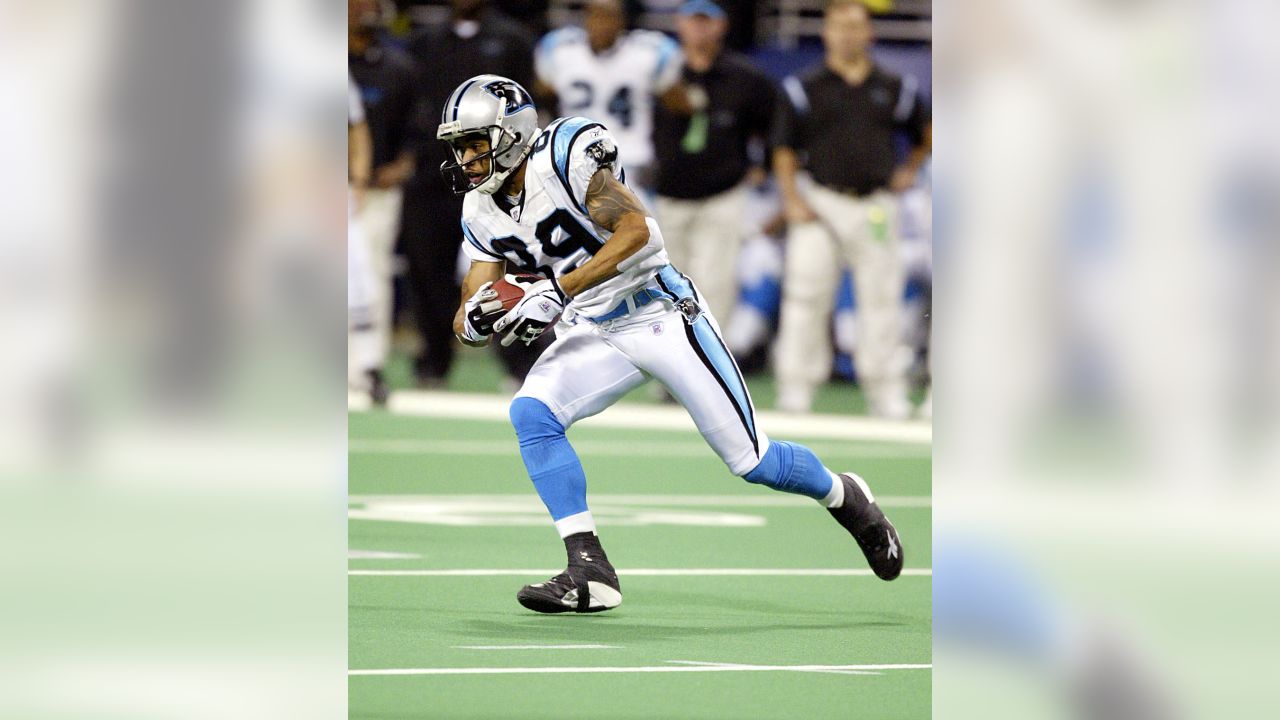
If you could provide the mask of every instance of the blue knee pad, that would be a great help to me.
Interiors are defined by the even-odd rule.
[[[517,397],[510,406],[510,418],[518,436],[521,455],[537,491],[555,521],[587,510],[585,473],[577,456],[566,438],[565,429],[546,404],[533,398]]]
[[[527,397],[517,397],[512,402],[509,411],[510,420],[516,431],[521,446],[565,436],[565,430],[548,406],[536,399]]]
[[[771,441],[768,449],[755,468],[742,477],[749,482],[764,485],[780,491],[803,495],[821,500],[832,490],[832,476],[815,454],[805,446],[786,441]]]

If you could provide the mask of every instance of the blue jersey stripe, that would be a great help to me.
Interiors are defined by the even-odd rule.
[[[759,453],[759,444],[754,423],[754,413],[745,384],[736,364],[704,312],[691,327],[686,324],[686,333],[696,352],[729,396],[748,435]],[[660,286],[676,299],[689,298],[697,299],[696,292],[690,282],[670,264],[660,270],[657,278]]]
[[[564,187],[566,193],[583,214],[588,214],[587,210],[574,194],[568,173],[571,146],[581,134],[592,127],[604,127],[600,124],[582,117],[565,118],[556,126],[552,140],[552,157],[553,169]]]
[[[665,41],[658,44],[659,59],[653,77],[655,81],[660,77],[667,65],[676,54],[679,46],[676,42],[664,36]]]
[[[498,254],[491,251],[483,246],[472,233],[464,220],[460,224],[465,237],[475,248],[486,254],[499,260],[507,260],[504,256]]]

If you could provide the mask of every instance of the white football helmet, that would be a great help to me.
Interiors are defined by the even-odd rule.
[[[515,81],[496,75],[480,75],[464,82],[453,92],[445,103],[436,137],[448,144],[456,161],[441,164],[441,171],[456,195],[476,190],[490,195],[500,187],[507,177],[526,157],[538,133],[537,112],[530,94]],[[479,158],[491,157],[489,175],[474,187],[462,169],[462,155],[453,144],[458,138],[484,133],[489,139],[490,151]]]

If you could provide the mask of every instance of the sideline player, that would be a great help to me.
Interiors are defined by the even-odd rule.
[[[648,196],[654,187],[653,166],[655,159],[652,139],[655,98],[672,112],[688,116],[692,111],[681,78],[682,54],[677,43],[663,33],[640,29],[625,32],[625,13],[621,0],[591,0],[585,5],[584,27],[567,27],[551,31],[539,41],[535,51],[536,92],[557,97],[561,115],[581,115],[598,120],[620,142],[619,157],[632,174],[630,185]]]
[[[688,410],[701,433],[733,473],[750,482],[816,499],[854,536],[875,573],[886,581],[898,577],[903,563],[898,534],[878,506],[865,482],[854,473],[834,474],[807,448],[787,441],[771,441],[757,425],[749,393],[712,317],[692,283],[667,261],[659,227],[629,189],[612,135],[599,123],[580,117],[560,118],[541,131],[532,99],[519,84],[498,76],[482,74],[459,86],[447,101],[436,137],[448,143],[456,159],[440,168],[456,192],[465,194],[461,224],[471,262],[453,326],[461,342],[482,346],[496,333],[504,344],[532,341],[558,318],[557,338],[533,367],[509,409],[525,465],[567,548],[568,566],[562,574],[520,589],[516,599],[535,612],[594,612],[616,607],[622,600],[617,577],[600,543],[586,500],[586,474],[564,431],[576,421],[598,413],[653,376]],[[525,283],[526,295],[506,313],[491,286],[510,269],[541,274],[542,280]]]

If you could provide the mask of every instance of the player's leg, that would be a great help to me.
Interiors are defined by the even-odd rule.
[[[690,414],[702,435],[735,475],[776,490],[808,496],[819,502],[855,537],[876,574],[885,579],[896,578],[903,564],[897,532],[876,504],[867,483],[854,473],[838,475],[829,470],[809,448],[797,443],[770,440],[758,426],[749,393],[734,360],[723,341],[713,315],[709,313],[684,313],[668,312],[610,334],[610,342],[625,352],[638,366],[666,385]],[[688,279],[668,268],[659,276],[664,289],[679,303],[702,300]]]
[[[387,388],[381,372],[385,356],[385,346],[380,342],[375,325],[376,305],[380,298],[370,258],[366,235],[358,217],[349,211],[347,244],[348,248],[347,275],[348,299],[349,374],[368,391],[372,402],[378,406],[387,401]]]
[[[830,336],[830,321],[841,262],[829,225],[819,222],[810,222],[789,227],[783,279],[779,331],[775,349],[778,380],[778,409],[792,412],[809,412],[816,388],[830,375],[832,356]]]
[[[370,254],[370,262],[379,297],[375,305],[374,321],[378,342],[384,354],[390,345],[393,297],[392,288],[394,247],[399,233],[403,194],[400,188],[383,189],[371,188],[365,192],[364,203],[359,212],[359,220],[366,233]]]
[[[702,201],[691,230],[691,259],[688,265],[672,264],[695,281],[710,311],[719,319],[728,320],[736,307],[738,291],[737,263],[743,240],[747,190],[746,186],[738,186]]]
[[[461,199],[416,180],[406,190],[402,207],[401,235],[403,251],[407,260],[410,294],[413,312],[423,346],[415,362],[414,372],[419,385],[431,388],[444,386],[453,360],[456,342],[452,325],[458,302],[457,259],[462,238],[457,224],[461,213]]]
[[[621,602],[620,585],[596,534],[596,526],[586,503],[586,476],[580,461],[564,433],[576,420],[599,413],[647,378],[622,354],[603,341],[594,326],[578,325],[564,331],[533,366],[511,405],[510,416],[517,433],[521,454],[536,490],[548,510],[565,545],[568,558],[566,571],[547,581],[527,586],[516,595],[522,605],[540,612],[592,612],[614,608]]]
[[[833,215],[843,211],[843,251],[853,272],[858,333],[854,357],[855,369],[873,415],[894,419],[905,419],[911,413],[906,390],[906,374],[911,361],[911,352],[902,340],[903,324],[902,315],[905,274],[897,236],[897,199],[888,192],[879,192],[867,198],[855,200],[818,188],[814,196],[814,206]]]

